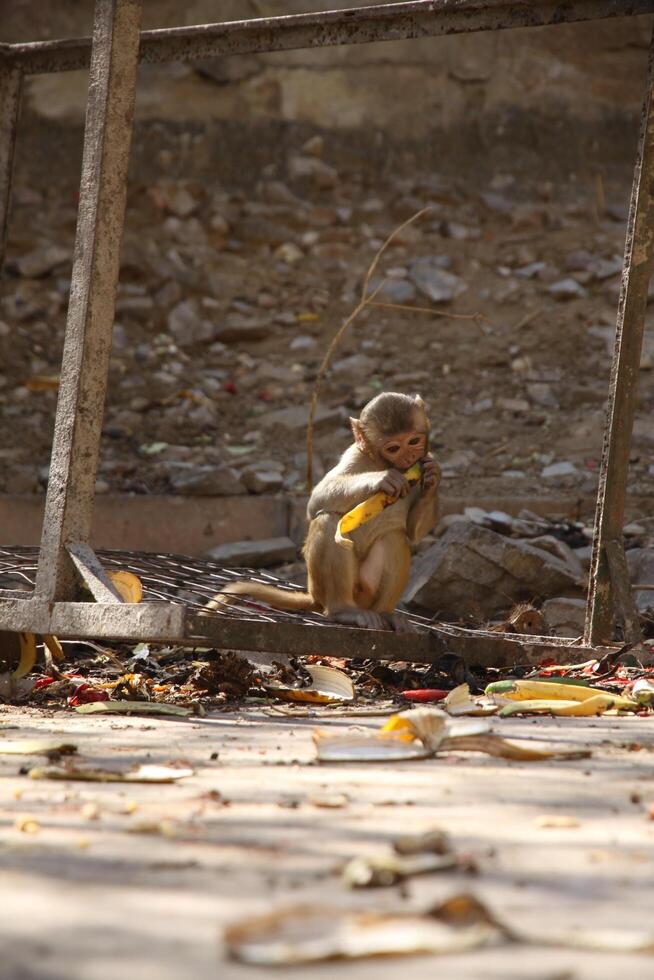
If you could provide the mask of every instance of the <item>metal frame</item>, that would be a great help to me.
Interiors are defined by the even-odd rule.
[[[349,628],[206,617],[182,603],[148,602],[133,605],[122,603],[89,543],[118,274],[138,61],[159,62],[554,24],[654,12],[654,0],[485,0],[420,0],[344,10],[140,32],[141,0],[96,0],[93,38],[0,45],[0,261],[4,253],[11,187],[11,176],[23,75],[90,67],[89,86],[75,251],[44,524],[34,595],[30,598],[0,600],[0,628],[61,635],[160,640],[274,651],[336,653],[341,655],[433,661],[446,649],[458,649],[482,663],[514,659],[520,648],[566,647],[566,659],[585,659],[596,647],[612,643],[614,600],[629,640],[639,637],[621,538],[635,395],[654,238],[654,114],[651,110],[654,81],[654,41],[651,47],[628,226],[596,517],[592,575],[584,646],[552,637],[515,636],[432,625],[424,636],[411,637]],[[80,578],[98,602],[74,602]]]

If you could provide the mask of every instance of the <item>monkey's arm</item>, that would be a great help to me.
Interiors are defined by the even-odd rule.
[[[432,530],[437,522],[439,514],[439,504],[438,489],[434,488],[421,495],[412,507],[407,517],[407,536],[410,544],[416,544]]]
[[[386,471],[382,469],[371,469],[370,464],[354,445],[345,452],[338,465],[328,472],[313,490],[309,502],[307,512],[309,519],[313,519],[320,511],[344,514],[376,492],[380,482]]]
[[[423,462],[423,487],[418,498],[412,506],[407,517],[407,536],[410,544],[416,544],[432,530],[439,518],[439,496],[438,492],[441,476],[440,467],[431,458]]]

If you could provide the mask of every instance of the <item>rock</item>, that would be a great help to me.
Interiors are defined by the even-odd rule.
[[[406,279],[387,278],[385,282],[381,277],[374,277],[369,284],[368,294],[373,294],[378,288],[379,290],[376,294],[376,300],[402,304],[412,303],[416,297],[416,290],[414,285]]]
[[[304,257],[303,251],[296,245],[292,242],[287,242],[280,245],[273,253],[273,258],[291,265],[295,264]]]
[[[215,329],[212,323],[208,320],[201,318],[194,304],[186,300],[177,304],[170,312],[167,319],[168,332],[172,335],[180,346],[188,346],[198,343],[208,342],[214,339]]]
[[[336,375],[345,377],[349,380],[366,380],[376,372],[378,366],[376,361],[364,354],[357,354],[335,361],[332,366],[332,372]]]
[[[546,263],[541,261],[535,261],[515,270],[515,275],[520,278],[526,279],[541,278],[542,274],[546,271],[547,267]]]
[[[313,181],[319,188],[332,188],[338,183],[338,174],[336,170],[317,157],[313,156],[291,155],[288,161],[288,174],[293,179],[305,179]]]
[[[571,573],[580,580],[583,578],[584,572],[583,564],[573,550],[564,542],[551,535],[546,534],[534,537],[530,537],[529,543],[534,547],[539,548],[559,558],[568,565]]]
[[[291,340],[289,344],[289,350],[308,350],[313,348],[317,345],[317,341],[313,337],[306,335],[298,335]]]
[[[242,477],[243,482],[249,491],[253,493],[257,493],[276,492],[283,488],[284,482],[282,473],[276,470],[254,468],[250,468],[243,471]]]
[[[425,295],[434,303],[446,303],[450,302],[467,290],[467,286],[460,277],[441,268],[437,258],[429,258],[419,259],[410,265],[409,274],[419,291]]]
[[[600,281],[616,276],[622,271],[623,263],[622,257],[615,255],[612,259],[596,258],[591,265],[590,269],[593,279]]]
[[[632,584],[654,585],[654,548],[635,548],[627,550],[626,555]],[[646,615],[650,618],[654,609],[654,590],[634,590],[633,596],[639,613]]]
[[[314,135],[307,140],[301,147],[303,153],[313,157],[322,157],[324,150],[324,138],[320,135]]]
[[[567,592],[580,593],[580,581],[571,572],[567,564],[554,556],[524,542],[508,538],[473,523],[457,522],[451,526],[435,545],[415,560],[410,582],[403,598],[448,618],[483,620],[508,607],[514,602],[529,601]]]
[[[39,491],[39,474],[33,467],[13,465],[9,472],[6,482],[5,489],[5,493],[18,495],[35,493]]]
[[[222,565],[229,566],[264,567],[288,561],[294,561],[296,557],[296,545],[288,536],[256,541],[243,541],[233,542],[215,547],[206,553],[206,557]]]
[[[261,427],[267,429],[278,428],[291,435],[299,435],[305,433],[307,427],[309,410],[307,405],[299,405],[271,412],[261,417]],[[330,408],[318,405],[314,421],[314,431],[318,433],[331,431],[335,427],[341,424],[347,418],[347,413],[339,408]]]
[[[190,472],[184,472],[172,478],[171,483],[174,491],[181,494],[207,496],[222,496],[242,494],[246,491],[237,471],[227,466],[206,466],[208,467],[195,468]]]
[[[591,544],[572,549],[585,570],[589,570],[591,563],[593,549]]]
[[[584,634],[586,611],[586,601],[582,599],[559,597],[543,602],[541,610],[546,622],[549,635],[568,637],[577,637]]]
[[[68,249],[57,245],[48,245],[36,249],[8,263],[8,268],[19,275],[26,278],[42,278],[59,266],[71,262],[71,254]]]
[[[146,322],[150,320],[155,307],[153,299],[148,296],[128,296],[117,299],[115,310],[117,315],[132,317]]]
[[[549,384],[537,382],[531,383],[526,386],[527,393],[531,401],[544,407],[549,407],[558,408],[559,404],[557,399]]]
[[[187,218],[197,209],[198,203],[188,190],[184,188],[166,187],[163,191],[162,197],[165,209],[173,215],[179,218]]]
[[[465,225],[457,222],[449,221],[445,220],[440,223],[439,228],[440,233],[443,237],[450,238],[461,241],[470,240],[476,240],[481,238],[481,229],[478,227]]]
[[[560,462],[551,464],[544,467],[541,474],[542,478],[554,478],[570,476],[576,476],[579,472],[573,463],[569,461],[562,461]]]
[[[517,414],[523,414],[529,411],[530,406],[528,400],[517,398],[500,398],[496,401],[499,407],[507,411]]]
[[[583,298],[587,296],[587,292],[580,284],[577,280],[570,277],[557,281],[548,287],[548,293],[556,299],[563,301],[578,298]]]
[[[227,317],[225,321],[213,329],[213,338],[223,343],[237,343],[263,340],[271,335],[274,329],[272,323],[267,320],[243,318],[234,314]]]

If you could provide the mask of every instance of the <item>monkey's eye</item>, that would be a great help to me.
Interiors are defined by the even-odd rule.
[[[410,446],[414,446],[419,445],[422,441],[422,436],[418,436],[409,440],[409,444]]]
[[[395,454],[399,451],[400,447],[399,445],[393,445],[389,446],[386,448],[386,452],[390,454]]]

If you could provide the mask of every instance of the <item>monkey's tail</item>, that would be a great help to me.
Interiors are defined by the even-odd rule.
[[[262,583],[246,581],[239,581],[227,585],[205,605],[204,610],[219,610],[222,605],[230,605],[235,601],[234,597],[243,595],[254,599],[263,601],[278,609],[285,611],[320,611],[323,607],[316,602],[309,592],[283,589],[275,586]]]

